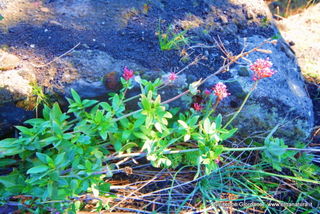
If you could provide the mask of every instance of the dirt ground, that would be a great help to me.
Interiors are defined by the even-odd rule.
[[[0,45],[23,50],[28,50],[40,55],[44,56],[48,59],[60,55],[73,47],[80,42],[81,46],[77,49],[96,49],[104,51],[116,58],[121,59],[133,59],[146,66],[156,68],[172,67],[177,64],[177,59],[167,52],[165,57],[161,56],[165,54],[157,48],[158,44],[154,33],[158,25],[157,9],[151,9],[147,12],[143,13],[144,9],[144,1],[132,1],[128,0],[110,1],[97,0],[93,1],[86,0],[76,1],[71,0],[67,1],[56,0],[46,1],[47,3],[40,1],[30,1],[14,1],[6,6],[4,10],[9,12],[1,12],[5,18],[1,26],[3,30],[0,39]],[[160,57],[167,58],[167,60],[158,60]],[[185,3],[185,7],[190,7],[189,4]],[[142,29],[151,29],[147,32]],[[15,6],[13,2],[17,2]]]
[[[289,17],[281,20],[277,21],[278,26],[284,39],[289,43],[294,51],[299,63],[303,75],[308,82],[307,86],[309,93],[312,98],[314,107],[315,119],[316,132],[319,136],[320,132],[320,85],[320,64],[319,60],[320,50],[320,4],[315,4],[317,5],[312,6],[298,14]],[[320,135],[319,138],[317,141],[320,141]]]

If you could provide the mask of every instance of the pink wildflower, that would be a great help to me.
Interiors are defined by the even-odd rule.
[[[178,76],[177,75],[176,73],[172,72],[168,75],[170,76],[168,77],[170,81],[172,81],[176,80]]]
[[[256,81],[267,77],[271,77],[276,71],[272,69],[271,68],[273,64],[272,63],[269,59],[270,58],[265,58],[267,59],[257,59],[254,63],[250,65],[250,69],[254,72],[253,80]]]
[[[220,101],[230,95],[230,93],[228,93],[226,85],[220,82],[216,84],[212,89],[213,90],[215,95],[216,95],[218,100]]]
[[[134,74],[134,71],[129,69],[126,67],[124,67],[123,74],[124,75],[122,75],[124,79],[128,81],[129,79],[133,78]]]
[[[207,89],[205,91],[204,89],[204,93],[207,95],[210,95],[211,93],[211,91]]]
[[[200,111],[204,108],[198,103],[194,103],[193,106],[193,107],[196,111]]]
[[[218,164],[220,163],[220,155],[216,160],[215,158],[215,163]]]

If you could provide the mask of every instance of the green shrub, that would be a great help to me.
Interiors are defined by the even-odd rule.
[[[194,103],[190,111],[178,114],[176,109],[169,108],[168,104],[186,94],[196,94],[201,81],[190,84],[189,89],[185,92],[165,101],[161,101],[158,89],[166,85],[159,79],[152,82],[135,78],[141,87],[140,99],[138,103],[140,110],[130,111],[126,105],[126,92],[132,88],[133,71],[125,67],[122,81],[123,89],[118,93],[112,94],[107,102],[99,102],[95,100],[81,99],[75,90],[71,90],[72,98],[68,99],[69,105],[67,113],[62,112],[58,104],[53,104],[51,108],[45,105],[42,114],[42,118],[37,118],[26,121],[26,126],[17,126],[19,133],[19,138],[10,138],[0,141],[0,167],[13,169],[11,173],[0,177],[0,192],[2,203],[20,198],[20,209],[35,213],[58,212],[65,212],[74,213],[81,208],[80,196],[86,193],[91,193],[90,199],[98,199],[100,194],[106,197],[113,197],[110,191],[110,184],[105,181],[112,176],[113,168],[112,160],[119,159],[124,157],[145,156],[151,162],[154,167],[176,167],[180,165],[191,165],[197,168],[196,177],[224,171],[220,179],[216,179],[214,185],[222,186],[226,179],[243,184],[243,189],[237,189],[239,196],[247,191],[246,187],[252,188],[259,200],[263,199],[259,192],[263,183],[258,179],[254,185],[250,179],[255,180],[259,177],[273,176],[298,181],[302,186],[304,182],[318,184],[316,173],[320,170],[315,166],[310,164],[310,158],[306,156],[296,159],[292,156],[296,154],[294,149],[290,151],[281,139],[277,139],[270,137],[276,128],[266,139],[263,145],[256,147],[232,148],[225,147],[224,141],[231,138],[236,133],[237,129],[228,127],[242,109],[250,94],[256,87],[260,79],[272,76],[274,73],[268,60],[259,59],[250,68],[255,71],[254,78],[255,83],[237,112],[226,123],[221,115],[214,115],[215,109],[224,98],[230,95],[224,83],[217,83],[210,91],[206,91],[207,101],[207,109],[200,103]],[[261,165],[249,167],[233,157],[233,152],[256,151],[263,150]],[[296,177],[273,173],[265,171],[266,166],[280,171],[285,167],[291,167],[291,171]],[[238,164],[234,166],[228,164],[222,169],[218,166],[222,156],[231,153],[227,158]],[[245,174],[241,179],[232,178],[229,170]],[[294,168],[291,164],[295,160],[299,161],[298,168]],[[200,186],[200,190],[205,195],[207,190]],[[97,209],[104,209],[101,200]],[[173,74],[169,81],[174,81],[177,76]],[[265,70],[261,69],[261,65],[266,66]],[[317,193],[308,190],[312,195]]]

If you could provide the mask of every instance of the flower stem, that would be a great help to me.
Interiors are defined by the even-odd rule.
[[[206,113],[208,114],[204,117],[207,118],[208,117],[215,112],[216,109],[220,102],[220,101],[221,100],[217,99],[214,105],[213,106],[213,107],[209,113]]]
[[[224,151],[230,152],[232,151],[236,152],[243,151],[251,151],[264,150],[267,148],[265,147],[257,147],[241,148],[228,148],[224,147],[223,150]]]
[[[238,115],[242,110],[244,106],[248,100],[248,99],[257,86],[258,82],[259,81],[255,81],[254,85],[253,86],[250,90],[248,94],[246,96],[240,107],[235,113],[232,117],[226,124],[223,128],[224,128],[224,129],[228,127]]]
[[[224,147],[223,150],[225,152],[230,152],[249,151],[253,151],[264,150],[267,148],[265,147],[260,147],[242,148],[228,148]],[[108,161],[111,160],[123,158],[127,157],[146,156],[149,154],[145,152],[138,152],[136,153],[121,154],[119,155],[107,158]],[[193,149],[179,150],[164,150],[163,154],[167,155],[170,154],[181,154],[183,153],[196,152],[200,150],[197,148]]]

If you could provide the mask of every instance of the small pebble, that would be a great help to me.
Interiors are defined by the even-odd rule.
[[[47,8],[45,7],[44,7],[40,8],[41,11],[47,13],[51,11]]]
[[[89,49],[90,47],[86,44],[81,45],[85,48]]]
[[[294,46],[296,44],[292,41],[290,41],[289,44],[290,46]]]

